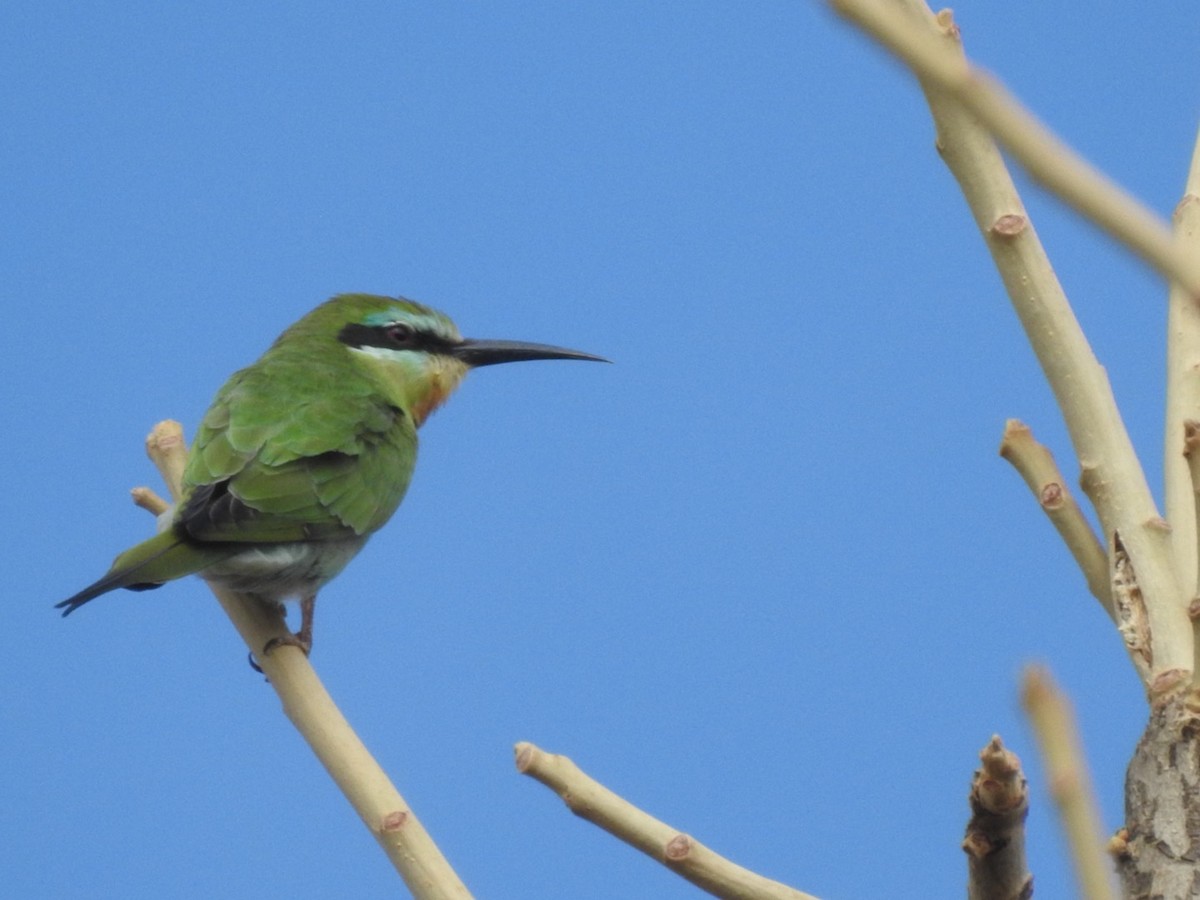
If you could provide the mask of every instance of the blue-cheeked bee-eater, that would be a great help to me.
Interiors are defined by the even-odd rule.
[[[286,330],[256,363],[235,373],[218,392],[194,437],[183,478],[183,492],[162,532],[118,555],[105,576],[56,606],[67,615],[103,593],[119,588],[146,590],[190,574],[274,605],[293,598],[300,600],[301,626],[289,641],[308,651],[312,641],[313,612],[318,591],[336,576],[398,509],[416,464],[418,427],[451,395],[469,369],[500,363],[544,359],[604,360],[598,356],[554,346],[512,341],[463,339],[451,319],[438,311],[406,299],[364,294],[343,294],[326,301]]]

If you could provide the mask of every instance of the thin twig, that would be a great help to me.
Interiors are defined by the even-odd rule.
[[[587,776],[567,757],[543,751],[531,743],[520,742],[515,747],[517,769],[555,791],[575,814],[593,823],[671,869],[681,876],[714,896],[742,900],[816,900],[812,896],[761,876],[735,864],[705,847],[689,836],[654,818]]]
[[[136,487],[131,490],[131,498],[135,505],[157,516],[169,510],[172,506],[151,489],[147,487]]]
[[[1067,838],[1082,896],[1095,900],[1111,900],[1114,896],[1109,859],[1106,855],[1102,825],[1076,725],[1068,700],[1056,686],[1048,671],[1039,666],[1029,666],[1023,675],[1022,704],[1033,728],[1043,759],[1050,793],[1058,809],[1063,828]]]
[[[268,641],[290,634],[281,614],[253,597],[213,588],[214,593],[261,666],[270,683],[279,696],[285,712],[353,806],[418,900],[462,900],[471,896],[407,804],[347,722],[320,681],[304,653],[292,645],[282,646],[265,655],[261,651]],[[187,452],[180,424],[167,420],[156,425],[147,440],[147,452],[162,475],[173,498],[179,500]]]
[[[994,78],[961,58],[944,52],[930,30],[922,27],[914,17],[898,10],[895,0],[827,0],[836,12],[858,25],[910,67],[922,80],[957,101],[984,125],[1026,169],[1033,178],[1136,253],[1169,280],[1182,284],[1192,296],[1200,296],[1200,260],[1175,243],[1165,222],[1067,146],[1016,101]]]
[[[1089,589],[1112,619],[1116,620],[1111,595],[1108,561],[1104,549],[1077,502],[1069,491],[1049,449],[1035,440],[1028,426],[1011,418],[1006,424],[1000,448],[1000,455],[1014,466],[1021,475],[1071,553],[1086,579]]]
[[[972,813],[962,846],[968,857],[968,900],[1027,900],[1033,895],[1033,879],[1028,870],[1025,854],[1025,821],[1028,814],[1028,789],[1019,758],[1005,747],[997,734],[980,753],[981,765],[974,775],[969,801]]]

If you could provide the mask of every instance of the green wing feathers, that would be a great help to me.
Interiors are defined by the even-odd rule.
[[[199,427],[183,477],[185,494],[177,508],[169,530],[120,554],[104,577],[58,605],[67,614],[97,596],[118,588],[142,589],[197,572],[244,549],[247,544],[333,540],[367,535],[381,527],[399,506],[410,480],[416,457],[416,430],[408,413],[391,403],[375,379],[350,367],[319,362],[311,352],[300,353],[279,342],[257,364],[234,374],[220,391]],[[329,352],[349,352],[339,344]]]
[[[416,460],[416,432],[407,414],[389,403],[373,379],[342,366],[330,367],[277,346],[270,358],[234,375],[218,395],[197,433],[183,480],[191,495],[179,516],[189,535],[199,540],[244,541],[319,540],[369,534],[386,523],[403,498]],[[192,498],[208,490],[203,502],[223,504],[213,515],[194,515]]]

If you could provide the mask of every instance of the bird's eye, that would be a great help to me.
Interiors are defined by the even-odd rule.
[[[415,335],[414,329],[410,325],[398,323],[387,326],[386,335],[389,341],[397,345],[404,346],[409,346],[413,344]]]

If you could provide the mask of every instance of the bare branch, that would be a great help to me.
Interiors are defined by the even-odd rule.
[[[1195,476],[1195,460],[1184,460],[1187,419],[1195,417],[1200,409],[1200,307],[1195,296],[1173,284],[1168,296],[1165,435],[1164,440],[1164,506],[1168,521],[1172,524],[1177,568],[1181,584],[1189,588],[1200,582],[1200,554],[1197,550],[1198,538],[1196,494],[1200,481]],[[1177,244],[1195,259],[1200,259],[1200,135],[1194,148],[1183,197],[1175,210],[1174,227]]]
[[[1136,253],[1163,276],[1184,286],[1194,296],[1200,296],[1200,259],[1176,244],[1164,221],[1079,156],[1029,113],[992,76],[968,64],[963,57],[946,53],[931,29],[923,28],[911,10],[901,10],[895,0],[828,0],[834,11],[856,24],[899,58],[927,85],[955,101],[986,127],[1025,168],[1034,179]],[[931,11],[921,2],[925,16],[932,17]],[[950,24],[949,10],[939,13]]]
[[[1005,104],[1016,106],[1006,95],[998,94],[965,62],[957,28],[947,10],[935,17],[922,0],[829,0],[838,9],[895,52],[917,72],[937,126],[937,145],[964,193],[1064,417],[1081,467],[1081,482],[1098,513],[1106,541],[1117,531],[1136,569],[1147,612],[1152,642],[1149,656],[1130,656],[1147,686],[1160,682],[1162,673],[1193,670],[1193,631],[1184,625],[1188,590],[1180,585],[1167,523],[1159,514],[1115,402],[1106,374],[1095,358],[1046,257],[996,146],[978,114],[979,98],[1001,96]],[[987,126],[1003,132],[1006,145],[1027,143],[1030,118],[1024,112],[987,120]],[[1054,139],[1039,143],[1039,165],[1073,171],[1074,157]],[[1116,204],[1105,215],[1139,217],[1125,206]],[[1099,189],[1085,178],[1088,190]],[[1041,140],[1041,128],[1031,132]]]
[[[1076,725],[1068,700],[1056,686],[1048,671],[1040,667],[1030,665],[1023,675],[1022,704],[1033,728],[1042,755],[1051,796],[1057,807],[1070,848],[1082,896],[1095,900],[1110,900],[1114,895],[1109,862],[1105,854],[1102,825]]]
[[[1028,900],[1033,894],[1033,877],[1028,871],[1025,855],[1025,823],[1028,813],[1028,789],[1019,758],[1005,748],[999,736],[994,736],[980,754],[981,766],[974,774],[969,801],[972,813],[962,846],[968,857],[969,874],[968,900]]]
[[[1086,578],[1089,589],[1112,619],[1116,619],[1112,602],[1108,561],[1104,549],[1075,499],[1069,491],[1049,449],[1035,440],[1028,426],[1012,418],[1006,424],[999,452],[1019,472],[1058,532]]]
[[[183,474],[186,467],[188,450],[184,437],[182,426],[174,420],[165,420],[155,425],[146,439],[145,445],[147,454],[158,470],[174,503],[179,501],[183,491]],[[147,487],[135,490],[148,491]]]
[[[1168,299],[1166,405],[1164,451],[1164,497],[1168,519],[1172,524],[1177,567],[1182,585],[1195,585],[1195,595],[1189,608],[1193,629],[1194,672],[1200,672],[1200,551],[1200,461],[1198,424],[1191,419],[1200,408],[1200,306],[1195,297],[1173,284]],[[1200,139],[1200,135],[1194,148],[1183,197],[1176,209],[1174,219],[1176,241],[1194,257],[1200,258]]]
[[[735,864],[639,809],[586,775],[568,757],[547,753],[529,742],[520,742],[515,747],[517,769],[551,788],[561,797],[571,811],[605,830],[671,869],[681,876],[714,896],[739,900],[816,900],[812,896],[761,876]]]
[[[131,498],[135,505],[157,516],[169,510],[171,505],[148,487],[136,487],[131,490]]]
[[[265,655],[260,652],[267,642],[290,634],[280,612],[252,597],[218,589],[212,590],[252,652],[281,700],[285,712],[355,809],[418,900],[462,900],[471,896],[394,786],[344,718],[316,674],[304,653],[294,646],[282,646]],[[147,440],[147,450],[175,501],[180,498],[187,453],[180,424],[167,420],[156,425]]]

